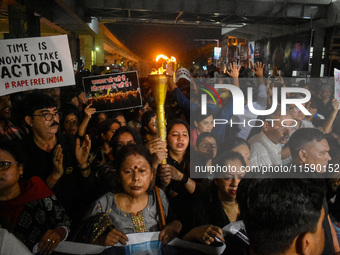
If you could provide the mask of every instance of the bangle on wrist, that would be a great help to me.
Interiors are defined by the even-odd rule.
[[[90,168],[90,164],[91,163],[87,162],[87,166],[84,168],[82,168],[79,164],[79,167],[81,171],[85,171],[89,169]]]
[[[181,184],[184,185],[188,182],[188,176],[185,174],[183,174],[183,176],[181,180],[180,181]]]

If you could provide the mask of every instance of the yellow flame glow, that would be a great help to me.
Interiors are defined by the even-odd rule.
[[[158,60],[162,58],[163,59],[167,61],[168,59],[169,61],[169,58],[163,54],[161,54],[156,57],[156,62],[158,62]]]
[[[157,62],[161,59],[163,59],[166,63],[175,62],[176,62],[176,58],[172,56],[170,60],[166,55],[162,54],[161,54],[157,55],[157,56],[155,61]],[[157,71],[154,67],[153,70],[152,68],[151,75],[154,74],[162,74],[166,72],[166,69],[163,68],[163,66],[159,68],[158,69]]]

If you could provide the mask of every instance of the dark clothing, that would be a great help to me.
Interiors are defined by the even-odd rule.
[[[224,210],[222,205],[218,197],[218,191],[216,185],[204,179],[203,182],[207,183],[200,186],[200,190],[194,193],[192,197],[192,206],[189,211],[190,217],[186,225],[183,225],[184,230],[182,230],[187,232],[196,227],[206,225],[214,225],[220,227],[221,229],[230,223],[230,221]],[[227,247],[223,253],[223,254],[238,255],[243,255],[247,254],[248,245],[245,243],[236,235],[226,232],[225,231],[224,236],[226,243]]]
[[[187,222],[191,215],[188,213],[189,209],[192,205],[191,204],[191,196],[184,186],[181,182],[172,180],[165,190],[165,192],[169,200],[170,206],[183,225]],[[188,175],[190,170],[189,167],[189,157],[187,154],[180,164],[177,160],[172,159],[170,154],[166,162],[170,165],[174,167],[179,171],[187,175]],[[171,190],[175,191],[179,195],[173,197],[170,191]]]
[[[166,163],[174,167],[179,171],[184,174],[188,176],[190,176],[190,162],[189,164],[190,159],[188,155],[187,154],[184,158],[180,163],[173,159],[172,159],[170,155],[169,155]],[[169,185],[168,188],[173,190],[180,194],[188,194],[188,193],[183,185],[178,181],[176,181],[172,180]]]
[[[332,219],[335,222],[340,222],[340,189],[339,186],[333,194],[331,194],[331,198],[329,204],[329,209],[330,215]]]
[[[167,163],[171,165],[181,172],[185,171],[184,170],[184,168],[185,160],[184,160],[180,163],[175,160],[169,155],[168,160],[167,158]]]
[[[334,254],[334,250],[333,241],[332,235],[330,227],[330,222],[329,224],[328,217],[329,213],[328,206],[326,198],[325,198],[323,202],[323,206],[325,211],[325,216],[323,220],[322,225],[324,230],[324,234],[325,240],[324,249],[322,255],[329,255]]]
[[[217,187],[212,183],[210,189],[205,189],[210,192],[202,192],[194,198],[194,205],[191,209],[191,216],[188,228],[192,228],[203,225],[211,224],[222,228],[230,223],[230,221],[227,216],[218,197]]]
[[[322,99],[320,99],[317,103],[317,107],[318,107],[317,109],[319,114],[323,115],[325,118],[326,119],[328,118],[333,109],[332,102],[332,98],[325,104],[324,104]]]
[[[87,207],[96,197],[94,197],[94,187],[96,183],[96,178],[91,174],[88,178],[83,177],[79,168],[77,160],[75,156],[75,142],[74,137],[62,134],[57,134],[57,144],[60,144],[63,150],[63,158],[64,174],[58,181],[53,188],[53,190],[59,200],[66,210],[67,214],[71,217],[72,221],[76,224],[81,220],[82,214],[86,211]],[[35,143],[32,136],[27,139],[25,146],[27,153],[27,157],[25,165],[24,177],[27,179],[33,176],[37,176],[44,180],[53,172],[53,154],[54,148],[49,152],[40,149]]]
[[[21,188],[21,195],[8,201],[0,201],[0,215],[6,218],[9,222],[14,235],[20,240],[31,250],[36,243],[38,243],[47,230],[56,228],[56,227],[61,226],[69,230],[70,226],[70,222],[68,217],[65,213],[65,211],[53,193],[44,183],[39,177],[32,177],[30,180],[22,182],[20,186]]]
[[[108,192],[118,192],[119,188],[119,182],[117,178],[118,176],[117,171],[115,167],[115,165],[113,161],[108,160],[102,165],[97,167],[97,169],[96,173],[100,186],[98,190],[101,195],[103,195],[107,193]]]
[[[313,120],[312,118],[312,123],[316,128],[321,127],[322,127],[325,121],[325,119],[322,119],[318,116],[314,116]]]

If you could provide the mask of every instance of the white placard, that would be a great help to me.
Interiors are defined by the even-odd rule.
[[[0,40],[0,96],[13,93],[35,89],[44,89],[48,88],[66,86],[75,84],[73,66],[68,42],[67,35],[62,35],[58,36],[27,38],[4,40]]]
[[[157,255],[160,254],[160,250],[161,244],[159,240],[158,242],[160,232],[148,232],[144,233],[134,233],[126,234],[129,240],[125,246],[120,243],[118,243],[112,247],[113,246],[104,246],[73,242],[66,241],[60,242],[58,246],[55,249],[55,251],[60,253],[67,254],[81,255],[82,254],[102,254],[106,249],[110,249],[110,251],[103,253],[108,255],[113,254],[122,254],[122,250],[126,254],[153,254]],[[33,255],[39,253],[38,242],[34,247],[32,251]]]

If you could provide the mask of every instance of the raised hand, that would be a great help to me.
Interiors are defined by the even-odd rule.
[[[332,102],[332,106],[335,111],[337,111],[339,107],[339,101],[335,98],[333,98]]]
[[[257,62],[259,63],[255,63],[254,67],[256,68],[252,69],[252,70],[257,77],[261,78],[263,77],[263,73],[264,67],[265,65],[261,62]]]
[[[76,141],[76,148],[75,155],[80,167],[83,169],[87,166],[84,165],[88,163],[87,162],[89,154],[91,147],[91,140],[90,140],[88,135],[86,135],[82,144],[80,142],[79,137]]]
[[[52,160],[53,162],[53,174],[54,176],[59,178],[63,175],[64,171],[63,164],[63,155],[61,145],[58,144],[55,148],[53,152]]]
[[[227,70],[228,75],[232,77],[233,78],[238,78],[239,76],[239,72],[241,68],[241,65],[237,66],[237,63],[235,62],[231,63],[230,64],[230,72]]]
[[[91,108],[92,104],[91,102],[84,110],[85,114],[85,118],[89,118],[90,119],[95,112],[96,114],[96,110],[95,108]]]
[[[174,72],[173,68],[172,67],[172,63],[170,63],[169,62],[168,67],[166,70],[166,74],[170,75],[168,76],[173,76]]]

